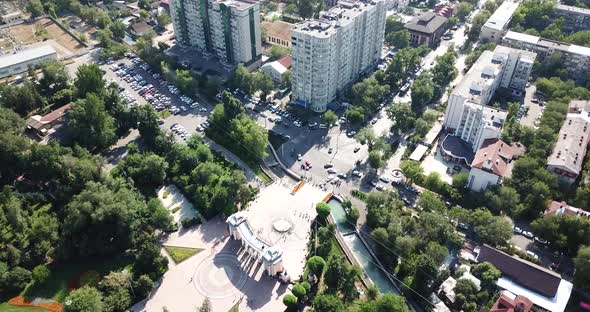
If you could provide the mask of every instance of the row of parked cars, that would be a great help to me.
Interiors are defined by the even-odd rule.
[[[137,71],[137,67],[149,70],[148,65],[136,58],[132,60],[135,65],[129,66],[123,63],[120,63],[116,65],[112,65],[111,68],[117,76],[129,83],[131,88],[134,90],[148,102],[158,111],[162,111],[171,105],[171,98],[168,96],[161,93],[141,75]],[[134,105],[136,102],[125,90],[122,93],[130,105]],[[153,74],[155,79],[160,79],[159,74]]]

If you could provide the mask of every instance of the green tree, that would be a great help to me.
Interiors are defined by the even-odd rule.
[[[271,48],[270,52],[271,58],[272,60],[276,60],[281,58],[285,56],[290,54],[290,49],[288,48],[276,45],[273,45]]]
[[[111,181],[117,189],[113,190],[110,186],[99,183],[89,182],[81,193],[73,197],[69,204],[64,208],[63,231],[64,246],[67,252],[73,256],[83,256],[104,255],[123,250],[131,246],[132,235],[138,224],[137,214],[144,204],[137,196],[139,196],[122,185],[120,181]],[[94,235],[83,235],[87,231],[93,231]]]
[[[148,153],[133,153],[124,158],[113,171],[113,175],[118,176],[122,176],[127,178],[131,178],[138,187],[151,190],[163,184],[166,177],[166,172],[168,165],[164,158],[154,154]]]
[[[109,26],[109,30],[111,31],[114,40],[121,41],[124,39],[125,35],[126,26],[125,25],[122,21],[118,20],[117,20],[110,25]]]
[[[397,31],[390,33],[388,33],[385,38],[385,41],[387,44],[395,46],[398,49],[402,49],[408,47],[410,42],[410,34],[408,30],[404,29],[402,30]]]
[[[154,287],[155,283],[153,281],[149,276],[144,274],[144,275],[139,276],[139,278],[134,282],[134,286],[133,288],[136,295],[141,298],[147,297],[151,291]]]
[[[313,306],[315,311],[330,312],[343,312],[347,310],[343,302],[336,295],[328,294],[321,294],[316,296],[314,300]]]
[[[366,144],[368,148],[369,152],[373,150],[377,142],[378,138],[372,127],[364,127],[359,131],[355,137],[358,142],[364,145]]]
[[[499,216],[494,216],[486,209],[479,208],[472,212],[470,219],[475,232],[482,242],[494,246],[498,245],[505,246],[507,242],[512,236],[512,226],[511,222],[504,218]]]
[[[319,277],[321,276],[323,271],[326,264],[326,263],[322,257],[318,256],[312,256],[307,262],[307,266],[311,273],[312,273],[316,276]]]
[[[20,116],[10,109],[2,107],[0,107],[0,134],[8,134],[19,135],[24,131],[25,127],[25,121]]]
[[[394,103],[387,108],[387,113],[389,117],[393,122],[391,130],[394,134],[398,134],[405,133],[413,128],[416,120],[416,117],[410,105],[406,103]]]
[[[433,212],[444,213],[446,210],[446,206],[433,192],[429,191],[425,191],[420,194],[417,202],[416,203],[417,207],[425,211],[429,212]]]
[[[71,292],[66,298],[65,302],[69,304],[64,304],[63,311],[66,312],[90,312],[103,311],[103,307],[102,296],[100,292],[96,289],[88,286],[83,287],[78,289]]]
[[[44,10],[43,5],[40,0],[29,0],[26,6],[26,10],[31,13],[32,17],[36,17],[40,16],[44,14]]]
[[[331,110],[327,110],[323,115],[322,117],[323,123],[325,123],[328,128],[332,128],[336,124],[338,120],[338,116]]]
[[[265,73],[260,72],[256,72],[253,76],[255,88],[256,90],[260,90],[261,92],[260,98],[265,101],[267,97],[274,87],[274,83],[271,76]]]
[[[380,151],[376,150],[372,150],[374,151],[369,152],[368,158],[368,162],[371,168],[375,169],[373,170],[377,170],[382,167],[383,167],[384,164],[383,157]]]
[[[467,190],[467,186],[469,177],[469,173],[461,173],[454,175],[452,178],[452,186],[456,189],[461,192],[465,192]]]
[[[328,258],[326,265],[326,269],[324,273],[324,281],[328,287],[335,289],[339,289],[342,283],[344,276],[345,269],[343,257],[339,254],[331,254]]]
[[[474,266],[471,271],[472,274],[480,279],[485,287],[493,287],[498,279],[502,273],[495,266],[488,262],[483,262]]]
[[[103,148],[108,146],[114,143],[116,139],[114,120],[108,113],[105,108],[104,103],[96,94],[87,94],[85,99],[78,100],[68,112],[68,122],[69,130],[75,140],[81,145],[90,149]]]
[[[165,26],[171,23],[172,21],[170,15],[164,12],[157,16],[157,21],[159,25],[164,26]]]
[[[413,84],[411,88],[411,93],[412,107],[414,111],[421,111],[425,105],[429,104],[432,100],[434,96],[434,87],[431,75],[426,72],[419,76]]]
[[[291,294],[288,294],[283,297],[283,304],[290,310],[294,309],[296,305],[298,300],[297,297]]]
[[[82,98],[91,93],[96,94],[101,94],[105,87],[105,83],[101,69],[95,64],[83,64],[78,67],[76,74],[76,78],[74,81],[74,85],[76,88],[78,96]]]
[[[131,282],[131,275],[127,272],[111,272],[101,280],[98,286],[103,295],[103,301],[105,306],[105,310],[110,311],[123,311],[131,305],[132,301],[130,290]]]
[[[51,96],[57,92],[68,87],[70,77],[63,63],[55,61],[50,62],[46,62],[41,65],[42,78],[39,81],[39,87],[42,93],[46,95]]]
[[[324,220],[330,215],[330,206],[324,202],[320,202],[316,204],[316,212],[321,219]]]
[[[355,84],[352,88],[352,101],[353,105],[360,107],[367,111],[375,111],[378,107],[380,102],[383,98],[390,90],[389,86],[385,85],[381,85],[374,77],[370,77],[365,79],[361,82]]]
[[[576,286],[585,290],[590,289],[590,246],[584,246],[579,249],[577,256],[574,259],[575,272],[574,277],[574,282]]]
[[[424,171],[419,162],[408,160],[406,160],[401,162],[400,167],[404,174],[406,178],[412,182],[418,183],[421,182],[424,177]]]
[[[32,272],[32,277],[34,281],[38,284],[43,284],[51,274],[50,270],[44,265],[37,265],[39,266],[35,266]]]
[[[464,1],[460,2],[457,8],[457,12],[456,15],[459,20],[463,22],[465,21],[467,16],[474,10],[474,5],[471,3]]]
[[[299,299],[297,300],[301,300],[306,294],[306,290],[301,284],[297,283],[298,284],[293,285],[292,290],[293,295]]]

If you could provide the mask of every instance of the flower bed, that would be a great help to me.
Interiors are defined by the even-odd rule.
[[[24,297],[20,296],[12,298],[8,302],[9,304],[15,306],[22,306],[35,307],[42,308],[49,311],[57,312],[61,312],[63,307],[61,303],[53,301],[52,302],[42,303],[33,303],[29,301],[27,301]]]

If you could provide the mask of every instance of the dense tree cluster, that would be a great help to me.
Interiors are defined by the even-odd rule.
[[[369,193],[366,200],[367,206],[367,224],[373,229],[371,235],[376,247],[376,253],[385,267],[391,274],[395,273],[399,279],[403,279],[405,284],[423,295],[429,294],[430,283],[437,279],[438,268],[442,262],[448,255],[447,246],[455,246],[460,244],[461,239],[454,230],[454,226],[445,218],[446,213],[446,206],[437,198],[430,193],[419,201],[420,210],[417,218],[409,211],[404,208],[404,204],[399,198],[396,192],[391,191],[387,192],[375,192]],[[416,295],[412,292],[407,292],[411,297]]]
[[[88,257],[102,258],[119,255],[128,250],[134,250],[133,273],[129,275],[129,283],[158,279],[167,267],[167,260],[160,255],[157,240],[154,235],[156,230],[170,229],[170,215],[156,199],[148,201],[126,181],[103,174],[101,160],[79,146],[63,147],[55,143],[44,145],[33,143],[21,135],[24,122],[9,109],[0,108],[2,146],[0,156],[4,160],[1,164],[0,227],[5,230],[0,238],[0,288],[3,293],[16,294],[32,283],[37,288],[42,287],[52,273],[53,266]],[[123,297],[106,286],[97,290],[93,288],[83,288],[71,294],[72,306],[67,308],[74,312],[78,305],[96,311],[103,309],[120,311],[128,307],[134,297],[128,293]],[[125,291],[130,292],[128,283]]]
[[[410,36],[408,30],[404,26],[405,24],[398,15],[392,15],[387,17],[386,21],[385,32],[385,43],[393,46],[397,49],[401,49],[405,48],[409,46]]]
[[[207,129],[206,134],[215,141],[233,152],[241,158],[257,164],[266,154],[265,150],[268,142],[268,135],[266,130],[254,121],[245,113],[245,109],[242,103],[228,92],[224,92],[222,98],[222,104],[218,104],[209,118],[211,126]]]

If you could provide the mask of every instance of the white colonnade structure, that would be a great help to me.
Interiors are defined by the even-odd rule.
[[[261,239],[255,234],[245,216],[239,212],[237,212],[228,217],[226,221],[228,225],[229,232],[231,237],[237,240],[240,240],[242,245],[246,250],[246,252],[252,256],[260,262],[263,262],[264,268],[270,276],[274,276],[284,271],[283,262],[283,251],[277,246],[273,246]]]

